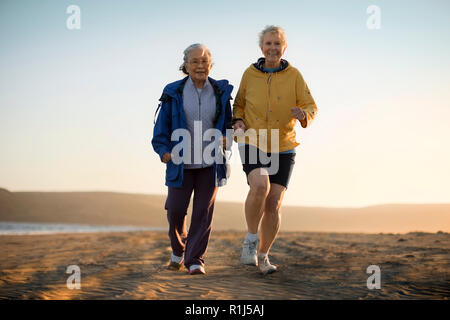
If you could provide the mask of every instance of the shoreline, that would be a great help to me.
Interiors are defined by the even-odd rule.
[[[26,235],[43,235],[81,233],[105,233],[128,232],[145,232],[149,231],[154,232],[168,232],[168,227],[139,226],[137,225],[112,225],[90,224],[48,222],[29,222],[7,221],[0,221],[0,236],[11,236],[15,235],[19,236]],[[406,235],[410,234],[419,235],[446,234],[450,234],[450,233],[442,231],[432,232],[422,231],[418,230],[406,232],[399,232],[395,233],[391,232],[360,232],[356,231],[352,232],[340,231],[331,232],[327,231],[309,231],[299,230],[295,231],[289,230],[280,230],[280,233],[296,233],[329,234],[379,235]],[[215,230],[213,226],[212,232],[234,232],[241,233],[245,231],[237,229]],[[44,230],[39,230],[39,227]],[[51,230],[46,230],[47,228]],[[31,231],[26,231],[28,229]]]
[[[168,228],[146,226],[118,225],[114,226],[108,225],[84,224],[54,223],[24,222],[9,222],[0,221],[0,236],[7,235],[33,235],[56,234],[84,233],[109,232],[131,232],[154,231],[167,231]]]

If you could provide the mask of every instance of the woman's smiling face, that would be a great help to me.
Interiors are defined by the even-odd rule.
[[[279,33],[275,32],[268,32],[264,34],[262,45],[261,48],[262,52],[266,59],[266,64],[273,65],[277,65],[281,62],[281,58],[285,51],[287,46],[284,39]]]
[[[202,49],[203,48],[199,48],[194,50],[189,53],[189,57],[187,62],[185,65],[187,71],[189,75],[194,82],[199,81],[197,82],[202,82],[206,80],[209,74],[211,67],[211,58],[206,50]]]

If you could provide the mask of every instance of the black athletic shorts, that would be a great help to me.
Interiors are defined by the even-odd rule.
[[[273,174],[269,174],[269,179],[271,183],[275,183],[283,186],[287,188],[288,186],[295,162],[296,153],[283,153],[279,154],[273,154],[274,156],[279,155],[279,163],[278,170]],[[247,178],[247,183],[249,184],[248,180],[248,176],[251,171],[258,168],[269,168],[271,165],[271,160],[266,164],[261,163],[259,151],[255,146],[245,144],[238,147],[241,159],[243,166],[243,170],[246,174]],[[250,160],[255,160],[250,158],[250,152],[255,152],[256,156],[256,161],[251,161],[257,163],[250,163]],[[270,157],[272,153],[267,153],[266,156]]]

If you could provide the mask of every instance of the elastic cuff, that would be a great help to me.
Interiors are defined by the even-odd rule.
[[[166,149],[162,149],[164,150],[160,151],[159,155],[160,157],[161,162],[162,160],[162,158],[165,153],[170,152]]]
[[[300,125],[301,123],[302,128],[306,128],[307,126],[307,119],[305,118],[304,120],[300,120]]]
[[[245,121],[241,118],[234,118],[233,120],[232,118],[231,124],[233,125],[236,123],[234,122],[241,121]]]

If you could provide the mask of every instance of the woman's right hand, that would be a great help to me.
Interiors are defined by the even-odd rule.
[[[166,163],[170,161],[171,159],[171,153],[167,152],[164,154],[163,155],[161,161],[164,163]]]
[[[241,129],[243,133],[244,132],[246,131],[246,127],[244,122],[241,120],[239,120],[234,123],[233,128],[236,134],[237,132],[235,131],[239,131],[237,130]]]

